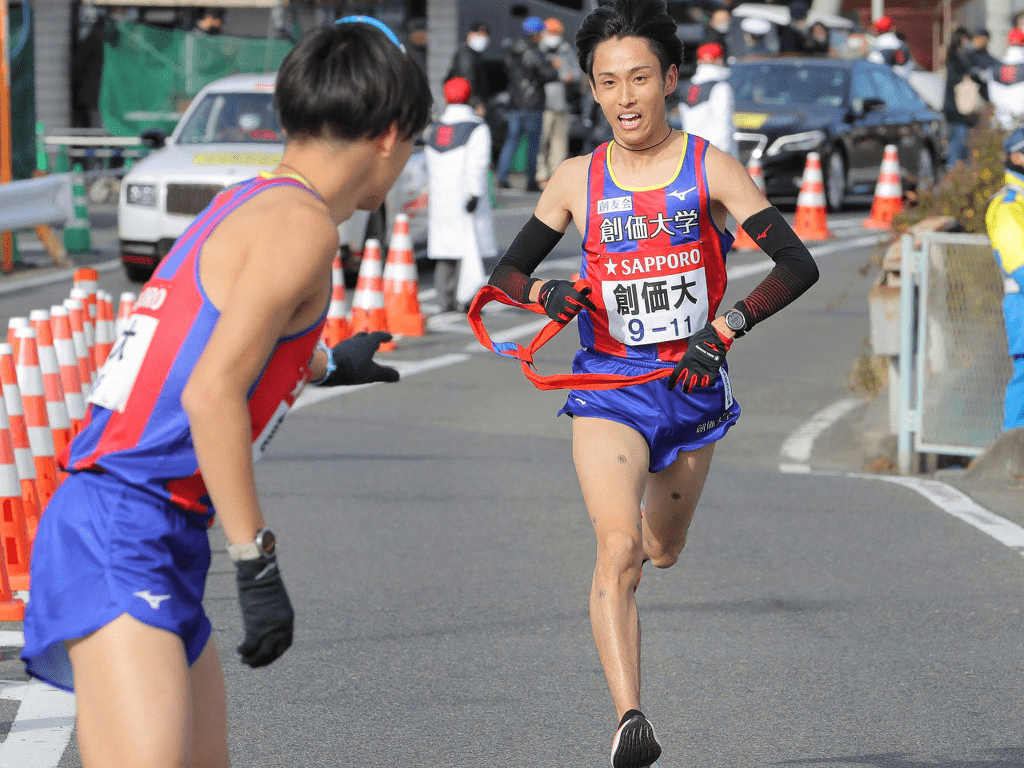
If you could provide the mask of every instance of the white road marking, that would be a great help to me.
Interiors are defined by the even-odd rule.
[[[810,472],[807,463],[810,459],[814,441],[835,422],[866,401],[859,398],[850,398],[836,402],[818,412],[787,438],[780,449],[781,458],[784,463],[779,466],[785,472]]]
[[[32,679],[28,682],[0,681],[0,698],[17,700],[21,702],[6,739],[0,743],[0,765],[4,768],[54,768],[58,765],[70,739],[75,725],[76,708],[74,695]]]

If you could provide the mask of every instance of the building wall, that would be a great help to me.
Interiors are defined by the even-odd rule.
[[[37,120],[42,121],[48,133],[54,133],[71,126],[70,60],[72,4],[67,0],[33,0],[35,31],[35,96]]]

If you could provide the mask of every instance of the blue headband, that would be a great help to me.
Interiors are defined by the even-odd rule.
[[[352,23],[362,23],[370,25],[382,32],[404,53],[406,53],[406,48],[400,41],[396,35],[389,27],[379,20],[370,16],[362,15],[354,15],[341,18],[334,22],[335,24]]]

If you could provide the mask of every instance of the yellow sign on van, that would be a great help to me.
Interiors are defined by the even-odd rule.
[[[758,130],[756,129],[760,129],[769,118],[768,114],[761,113],[739,112],[735,112],[733,120],[735,128]]]
[[[197,154],[193,159],[193,163],[198,166],[217,165],[247,165],[272,167],[278,165],[283,155],[279,153],[242,153],[222,152],[220,153],[213,153]]]

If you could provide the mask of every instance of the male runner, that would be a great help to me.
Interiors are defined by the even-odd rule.
[[[357,209],[376,210],[411,154],[414,136],[429,122],[431,101],[425,77],[388,28],[360,17],[310,32],[287,56],[277,76],[275,101],[288,138],[282,161],[274,171],[221,192],[180,238],[140,294],[133,314],[92,389],[87,424],[61,459],[69,474],[49,504],[38,532],[32,560],[32,598],[27,609],[23,655],[30,674],[76,693],[80,752],[85,767],[229,766],[224,678],[202,600],[211,555],[206,531],[217,511],[235,563],[245,637],[238,649],[243,661],[253,667],[270,664],[292,644],[293,611],[276,565],[275,539],[265,524],[256,493],[252,464],[307,381],[326,386],[398,379],[397,371],[374,363],[371,356],[388,334],[363,334],[330,349],[318,344],[330,298],[332,261],[339,245],[337,227]]]
[[[812,257],[777,210],[769,206],[740,163],[700,138],[673,130],[667,123],[665,98],[676,89],[682,46],[662,0],[617,0],[590,13],[575,36],[580,65],[615,137],[588,156],[568,159],[555,171],[534,212],[492,273],[489,281],[521,304],[539,302],[551,318],[566,323],[578,314],[582,349],[575,356],[573,372],[640,375],[663,370],[667,378],[615,389],[571,391],[562,412],[573,416],[573,456],[584,500],[597,536],[597,559],[590,598],[591,630],[620,721],[612,742],[611,763],[616,768],[639,768],[655,764],[661,752],[654,730],[640,710],[640,636],[634,592],[644,560],[664,569],[677,562],[709,468],[714,446],[740,415],[728,378],[725,355],[733,341],[806,291],[819,277]],[[753,292],[722,317],[716,314],[726,286],[725,255],[734,239],[723,227],[728,210],[774,261],[775,268]],[[529,277],[572,221],[583,235],[582,290],[565,280],[541,280]]]

